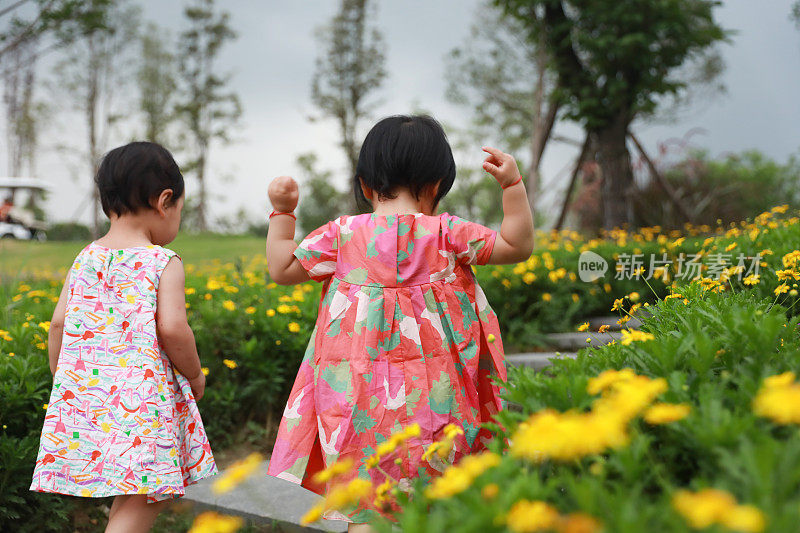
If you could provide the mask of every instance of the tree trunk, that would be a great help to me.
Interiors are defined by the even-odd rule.
[[[556,223],[553,229],[556,230],[561,230],[566,217],[566,215],[570,202],[572,193],[579,174],[582,169],[583,164],[587,157],[590,145],[590,136],[587,134],[578,157],[565,193],[561,209]]]
[[[98,151],[97,114],[99,83],[99,76],[96,55],[97,54],[94,36],[90,36],[88,41],[89,53],[92,58],[89,63],[91,71],[89,75],[88,81],[86,105],[89,148],[89,167],[91,170],[93,180],[97,169],[99,156]],[[100,201],[99,190],[93,181],[92,188],[92,207],[93,235],[95,239],[100,238]]]
[[[630,121],[627,112],[623,111],[603,128],[592,131],[593,142],[598,155],[598,162],[602,177],[602,189],[603,225],[607,231],[633,222],[633,205],[631,196],[633,191],[633,178],[630,155],[626,143]]]
[[[207,231],[207,196],[205,175],[207,151],[208,146],[206,142],[202,142],[200,148],[198,162],[197,174],[199,189],[198,195],[197,218],[197,227],[198,231],[203,232]]]

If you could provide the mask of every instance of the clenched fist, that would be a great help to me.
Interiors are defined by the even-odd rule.
[[[289,176],[281,176],[274,179],[270,184],[268,190],[269,199],[274,209],[279,212],[291,212],[295,210],[298,204],[299,196],[299,189],[295,180]]]

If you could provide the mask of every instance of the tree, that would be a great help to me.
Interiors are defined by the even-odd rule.
[[[3,98],[6,115],[6,133],[8,157],[8,172],[10,176],[19,176],[25,173],[35,175],[35,156],[37,144],[38,130],[37,120],[43,107],[34,100],[34,93],[36,74],[36,61],[30,56],[35,55],[37,47],[37,38],[31,37],[18,45],[6,54],[3,80],[4,88]]]
[[[316,168],[317,162],[317,156],[313,153],[306,153],[297,156],[297,163],[305,177],[303,181],[303,191],[298,209],[298,221],[301,231],[308,233],[341,215],[348,202],[348,191],[341,192],[332,184],[332,174],[330,170],[321,171]]]
[[[318,30],[318,39],[324,50],[324,54],[317,58],[316,69],[312,81],[312,100],[324,116],[336,119],[341,137],[340,145],[349,164],[350,178],[355,176],[360,144],[357,139],[359,122],[368,115],[373,106],[368,100],[369,96],[380,87],[386,76],[384,44],[380,31],[369,24],[368,18],[375,15],[369,11],[368,0],[342,0],[339,11],[329,24]],[[350,206],[355,209],[355,199]]]
[[[653,114],[663,96],[682,93],[687,84],[675,75],[684,63],[709,51],[714,44],[727,40],[729,33],[714,22],[713,9],[721,3],[716,0],[622,0],[612,3],[575,0],[493,0],[505,13],[521,22],[530,41],[544,43],[559,87],[555,98],[565,109],[567,117],[580,122],[587,130],[597,154],[602,181],[603,221],[607,229],[633,221],[633,179],[627,141],[630,124],[635,118]]]
[[[0,7],[0,20],[7,19],[7,27],[0,31],[0,63],[4,56],[28,41],[50,35],[53,39],[48,48],[52,49],[65,44],[105,26],[108,8],[115,0],[18,0],[5,7]]]
[[[163,28],[159,28],[156,24],[150,23],[141,37],[141,58],[137,74],[137,82],[139,90],[139,107],[144,116],[145,128],[144,139],[162,144],[167,144],[167,131],[174,118],[174,100],[177,83],[174,73],[175,57],[170,51],[171,47],[169,37],[165,35]]]
[[[230,25],[230,14],[224,11],[216,13],[214,0],[195,0],[183,13],[189,22],[189,28],[181,34],[179,45],[179,83],[181,100],[176,107],[176,111],[186,124],[192,143],[193,159],[186,165],[186,169],[195,171],[199,185],[199,190],[196,205],[197,230],[207,231],[207,190],[206,175],[211,143],[215,140],[230,142],[229,132],[241,116],[241,106],[238,96],[232,92],[226,92],[225,87],[231,77],[215,72],[214,62],[225,43],[237,37]]]
[[[515,152],[528,147],[527,185],[532,209],[538,195],[541,159],[557,118],[558,103],[551,98],[556,87],[555,77],[547,68],[547,51],[541,42],[524,38],[524,26],[519,20],[505,16],[499,10],[483,4],[478,12],[467,43],[451,51],[448,58],[447,76],[448,80],[447,96],[450,101],[467,106],[474,111],[473,123],[479,134],[488,129],[488,134],[496,136],[503,142],[504,150]]]
[[[56,89],[82,117],[86,130],[86,147],[80,150],[93,177],[102,155],[107,149],[112,127],[125,115],[124,104],[117,97],[124,92],[133,64],[129,51],[129,43],[135,39],[140,13],[138,7],[127,5],[124,0],[118,0],[109,7],[106,25],[96,29],[70,44],[65,50],[65,57],[59,61],[55,68],[57,78]],[[98,237],[101,230],[99,191],[92,185],[92,215],[94,236]]]

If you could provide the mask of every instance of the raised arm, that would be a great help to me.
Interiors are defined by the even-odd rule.
[[[55,374],[62,344],[62,340],[65,323],[66,306],[68,301],[69,281],[69,274],[67,274],[64,285],[61,292],[53,314],[48,332],[48,355],[51,374]]]
[[[159,340],[170,361],[179,372],[189,380],[194,396],[198,400],[203,396],[205,385],[205,376],[202,371],[193,333],[187,321],[185,299],[185,275],[182,263],[177,257],[173,257],[168,263],[161,275],[158,288],[156,321]]]
[[[494,148],[484,146],[483,151],[489,154],[483,164],[483,168],[495,178],[503,189],[503,210],[504,216],[488,264],[508,264],[520,262],[529,258],[532,252],[534,244],[534,229],[533,218],[524,184],[521,180],[520,174],[515,160],[512,156]]]
[[[293,212],[297,206],[299,197],[299,190],[296,181],[287,175],[273,179],[269,186],[268,193],[275,212],[285,214],[275,214],[270,217],[266,245],[266,252],[267,264],[270,276],[276,283],[283,285],[291,285],[301,283],[310,279],[307,272],[293,254],[298,245],[294,242],[295,226],[295,218],[287,213]]]

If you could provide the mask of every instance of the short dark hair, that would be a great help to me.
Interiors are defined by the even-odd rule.
[[[451,188],[455,180],[456,168],[451,148],[441,125],[432,117],[425,115],[397,115],[381,119],[368,133],[361,147],[354,180],[354,192],[358,203],[369,206],[360,186],[359,178],[381,198],[394,198],[397,187],[408,188],[417,199],[424,187],[441,182],[433,205],[438,204]]]
[[[172,189],[174,202],[184,194],[184,180],[179,168],[170,152],[157,143],[147,142],[132,142],[108,152],[104,157],[95,175],[95,183],[98,188],[103,210],[108,217],[112,213],[119,215],[134,213],[151,207],[151,200],[165,190]]]

